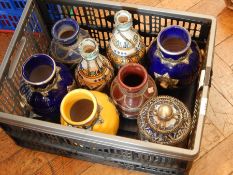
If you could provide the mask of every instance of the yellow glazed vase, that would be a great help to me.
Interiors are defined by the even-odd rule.
[[[63,99],[60,107],[61,117],[61,124],[67,126],[72,126],[74,127],[88,129],[93,131],[116,135],[119,127],[119,115],[115,106],[112,102],[110,98],[105,94],[97,91],[91,91],[84,89],[75,89],[67,94]],[[71,109],[76,102],[80,101],[81,100],[88,100],[92,102],[93,103],[92,108],[91,114],[84,119],[83,120],[79,120],[78,122],[73,120],[70,113]],[[74,116],[78,118],[82,118],[82,116]],[[83,108],[83,110],[87,110],[85,109]]]

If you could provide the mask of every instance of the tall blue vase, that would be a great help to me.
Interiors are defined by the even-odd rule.
[[[185,28],[178,26],[170,26],[163,29],[159,34],[156,39],[151,45],[148,50],[147,55],[148,63],[149,61],[148,67],[148,71],[151,76],[155,78],[156,82],[163,88],[167,89],[168,88],[180,88],[189,85],[194,81],[195,81],[198,75],[200,67],[200,53],[199,48],[195,41],[192,41],[189,32]]]
[[[60,115],[60,104],[64,96],[71,90],[75,88],[75,82],[68,68],[64,65],[60,63],[56,63],[51,57],[45,54],[35,54],[25,61],[22,68],[22,79],[20,83],[21,106],[33,112],[38,115],[40,119],[54,122],[59,123]]]

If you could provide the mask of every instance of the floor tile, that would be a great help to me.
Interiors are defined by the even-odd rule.
[[[111,175],[109,174],[114,175],[131,175],[129,174],[134,175],[146,175],[146,173],[144,173],[136,171],[131,171],[119,168],[113,167],[108,166],[99,164],[96,164],[94,165],[80,175],[84,175]],[[104,171],[101,170],[105,169],[104,170]],[[122,171],[119,171],[120,170]]]
[[[201,0],[187,0],[189,1],[185,0],[164,0],[162,1],[156,6],[159,7],[171,9],[184,11],[190,8],[199,2]]]
[[[200,151],[198,158],[194,161],[197,161],[199,159],[214,147],[220,142],[224,139],[224,137],[223,135],[213,123],[209,120],[211,114],[212,115],[215,113],[207,112],[207,115],[205,121],[203,133],[202,138],[201,144]]]
[[[210,87],[209,99],[208,101],[212,108],[215,113],[229,114],[233,114],[233,108],[232,104],[229,103],[225,97],[224,99],[224,97],[218,89],[217,89],[212,85],[211,89]]]
[[[49,175],[53,174],[60,175],[73,175],[80,174],[86,170],[93,165],[93,163],[79,160],[74,159],[70,158],[60,157],[62,156],[58,156],[46,164],[33,175]]]
[[[213,79],[217,78],[221,78],[227,75],[229,75],[233,73],[233,70],[224,62],[222,58],[221,58],[216,54],[214,54],[213,67]]]
[[[216,35],[215,42],[215,46],[219,44],[232,35],[233,35],[233,31],[232,29],[228,27],[224,24],[219,21],[217,21]]]
[[[220,56],[229,67],[233,65],[233,59],[232,55],[233,51],[233,36],[232,36],[228,38],[218,45],[216,46],[215,51],[218,55],[219,56]],[[233,21],[232,22],[233,24]]]
[[[140,0],[126,0],[123,2],[130,3],[131,3],[139,5],[144,5],[154,7],[159,3],[160,3],[160,0],[148,0],[144,1]]]
[[[15,154],[22,150],[22,148],[20,146],[16,145],[14,141],[3,131],[1,131],[0,134],[0,162],[4,161],[8,159]]]
[[[0,36],[1,40],[0,44],[1,42],[0,47],[1,45],[0,50],[0,65],[2,60],[4,58],[5,52],[7,49],[10,42],[11,38],[13,35],[13,33],[5,33],[1,32],[3,33],[0,32]],[[5,44],[2,44],[3,43]]]
[[[226,137],[232,134],[233,134],[233,115],[231,114],[227,114],[215,113],[215,115],[211,116],[210,119],[215,126],[223,133],[224,137]]]
[[[200,2],[189,9],[188,10],[188,11],[197,13],[210,15],[215,16],[216,16],[220,13],[221,13],[223,9],[224,9],[226,5],[225,6],[224,0],[201,0]]]
[[[190,172],[189,175],[232,175],[233,171],[233,151],[232,147],[233,143],[233,134],[224,140],[217,146],[209,152],[199,160],[195,162],[194,163]]]
[[[232,134],[233,134],[233,114],[226,113],[222,113],[214,112],[215,108],[212,106],[212,102],[209,102],[207,113],[208,122],[209,120],[218,130],[224,137],[226,137]],[[223,105],[225,104],[221,105],[224,109]]]
[[[10,159],[8,159],[5,161],[0,162],[0,167],[2,175],[3,174],[8,174],[29,175],[33,174],[46,163],[54,158],[55,155],[45,153],[41,152],[34,151],[26,149],[21,150],[18,154],[14,154]]]
[[[217,25],[216,40],[215,44],[217,45],[222,42],[233,34],[233,10],[231,10],[227,8],[225,8],[219,15],[217,18]]]
[[[217,78],[214,77],[212,81],[213,84],[216,89],[218,89],[218,91],[222,93],[222,94],[228,101],[230,103],[233,105],[233,73],[229,74],[227,74],[221,77]]]
[[[217,18],[218,22],[219,22],[224,25],[225,25],[225,28],[229,28],[228,29],[233,31],[233,10],[231,10],[227,8],[225,8],[222,12]]]

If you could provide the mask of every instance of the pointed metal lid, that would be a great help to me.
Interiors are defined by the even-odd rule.
[[[139,129],[140,133],[144,135],[146,139],[152,142],[158,143],[162,144],[173,145],[177,144],[183,141],[187,136],[190,131],[191,127],[191,115],[189,111],[185,105],[180,101],[174,97],[166,96],[160,96],[149,99],[144,105],[141,110],[139,115],[138,122]]]

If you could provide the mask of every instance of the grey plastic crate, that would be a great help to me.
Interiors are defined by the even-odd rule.
[[[0,123],[2,128],[14,139],[16,143],[22,146],[66,156],[81,159],[148,172],[156,174],[183,174],[187,172],[192,162],[199,152],[202,133],[206,111],[213,59],[213,53],[216,25],[216,21],[214,17],[191,13],[153,8],[145,6],[105,1],[73,0],[74,1],[56,0],[28,0],[21,18],[7,51],[1,66],[0,73]],[[69,127],[67,127],[35,119],[28,110],[21,108],[19,94],[19,83],[21,76],[21,68],[22,64],[26,58],[35,53],[47,53],[51,39],[50,30],[52,26],[57,20],[68,16],[77,19],[81,27],[87,30],[93,38],[99,42],[101,52],[104,53],[105,49],[113,28],[113,14],[120,9],[124,9],[130,11],[133,15],[133,25],[143,37],[147,47],[161,29],[169,25],[176,24],[183,26],[188,29],[194,40],[196,40],[202,50],[204,63],[200,77],[200,79],[187,89],[178,95],[181,100],[188,106],[191,111],[193,119],[193,130],[190,134],[187,141],[186,148],[181,148],[156,144],[135,139],[131,137],[133,132],[133,137],[138,134],[135,123],[132,123],[122,120],[119,135],[115,136]]]

